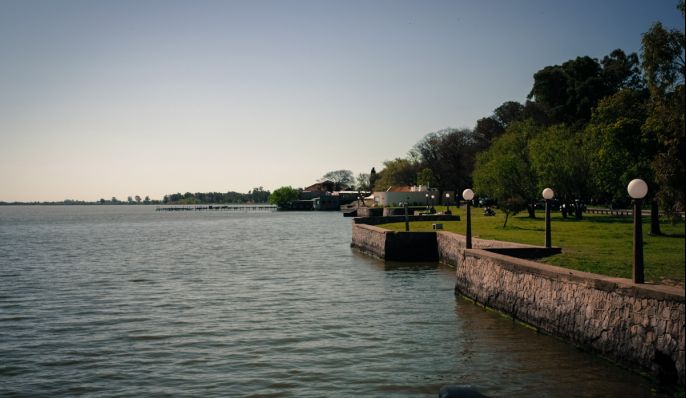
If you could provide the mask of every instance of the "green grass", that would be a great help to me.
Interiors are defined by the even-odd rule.
[[[552,226],[552,245],[562,247],[562,253],[538,260],[546,263],[578,270],[616,277],[631,278],[632,266],[632,246],[633,222],[631,217],[625,217],[585,214],[583,220],[565,219],[558,213],[553,213],[551,222]],[[685,276],[685,227],[683,222],[673,225],[666,221],[660,225],[664,236],[649,236],[649,217],[643,217],[645,280],[649,282],[684,285]],[[539,210],[536,220],[528,218],[526,213],[522,213],[509,219],[507,226],[503,229],[504,213],[496,209],[496,216],[489,217],[483,216],[481,208],[472,208],[472,233],[473,237],[538,245],[544,245],[544,212]],[[458,208],[451,207],[452,212],[463,217],[461,222],[442,222],[445,230],[465,235],[465,207]],[[433,222],[411,222],[410,231],[431,231]],[[380,227],[398,231],[404,231],[404,223],[382,224]]]

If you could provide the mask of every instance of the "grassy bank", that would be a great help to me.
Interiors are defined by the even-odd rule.
[[[555,212],[552,216],[552,245],[562,247],[562,253],[539,260],[551,264],[573,269],[611,276],[631,278],[632,264],[632,218],[613,216],[584,214],[584,220],[565,219]],[[650,282],[684,285],[685,276],[685,253],[684,222],[673,225],[666,221],[660,225],[664,236],[649,236],[649,218],[644,216],[644,256],[646,280]],[[507,226],[503,229],[504,213],[495,208],[497,215],[489,217],[483,216],[481,208],[472,208],[472,233],[474,237],[539,245],[544,245],[544,215],[541,210],[535,219],[530,219],[523,213],[509,219]],[[443,222],[444,230],[465,234],[465,207],[457,209],[451,206],[452,212],[461,216],[463,221],[457,222]],[[411,222],[410,231],[432,231],[432,222]],[[383,224],[379,227],[404,232],[404,223]]]

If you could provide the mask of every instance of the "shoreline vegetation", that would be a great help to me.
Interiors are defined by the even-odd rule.
[[[132,196],[128,196],[126,200],[120,200],[115,197],[113,197],[108,200],[102,198],[96,201],[87,201],[70,199],[66,199],[62,201],[14,201],[12,202],[0,201],[0,206],[15,205],[163,205],[191,205],[196,204],[200,205],[221,204],[267,204],[271,193],[260,186],[251,190],[247,193],[241,193],[233,191],[229,191],[225,193],[219,192],[197,192],[195,193],[187,192],[183,194],[177,193],[164,195],[163,199],[152,199],[148,196],[142,197],[138,195]]]
[[[632,217],[594,214],[584,214],[583,219],[563,218],[560,212],[552,213],[552,244],[562,248],[562,253],[536,260],[548,264],[612,277],[631,278],[632,266]],[[666,217],[661,220],[662,235],[653,236],[648,233],[650,218],[644,215],[644,255],[646,278],[648,282],[684,287],[685,277],[685,225],[683,221],[673,223]],[[472,208],[472,232],[474,237],[534,245],[544,245],[544,217],[530,218],[525,214],[511,216],[507,226],[503,227],[502,220],[504,215],[501,211],[494,216],[485,216],[479,208]],[[443,222],[443,230],[465,235],[465,222]],[[410,222],[410,232],[433,231],[432,222]],[[401,232],[405,230],[405,223],[380,224],[378,227]],[[452,213],[466,219],[465,208],[452,207]]]

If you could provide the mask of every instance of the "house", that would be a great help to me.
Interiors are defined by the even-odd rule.
[[[391,186],[385,191],[374,191],[371,196],[365,199],[373,199],[375,206],[398,206],[402,203],[407,203],[410,205],[429,205],[438,203],[438,192],[429,190],[427,186]]]

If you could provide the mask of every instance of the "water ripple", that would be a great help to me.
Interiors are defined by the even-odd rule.
[[[473,384],[489,395],[564,397],[572,390],[584,396],[659,396],[651,383],[552,339],[517,326],[499,316],[454,298],[452,270],[432,264],[385,264],[350,251],[350,221],[335,213],[232,214],[219,212],[160,214],[145,206],[0,207],[0,396],[40,396],[63,397],[82,395],[121,397],[139,396],[268,397],[434,397],[442,384]]]

